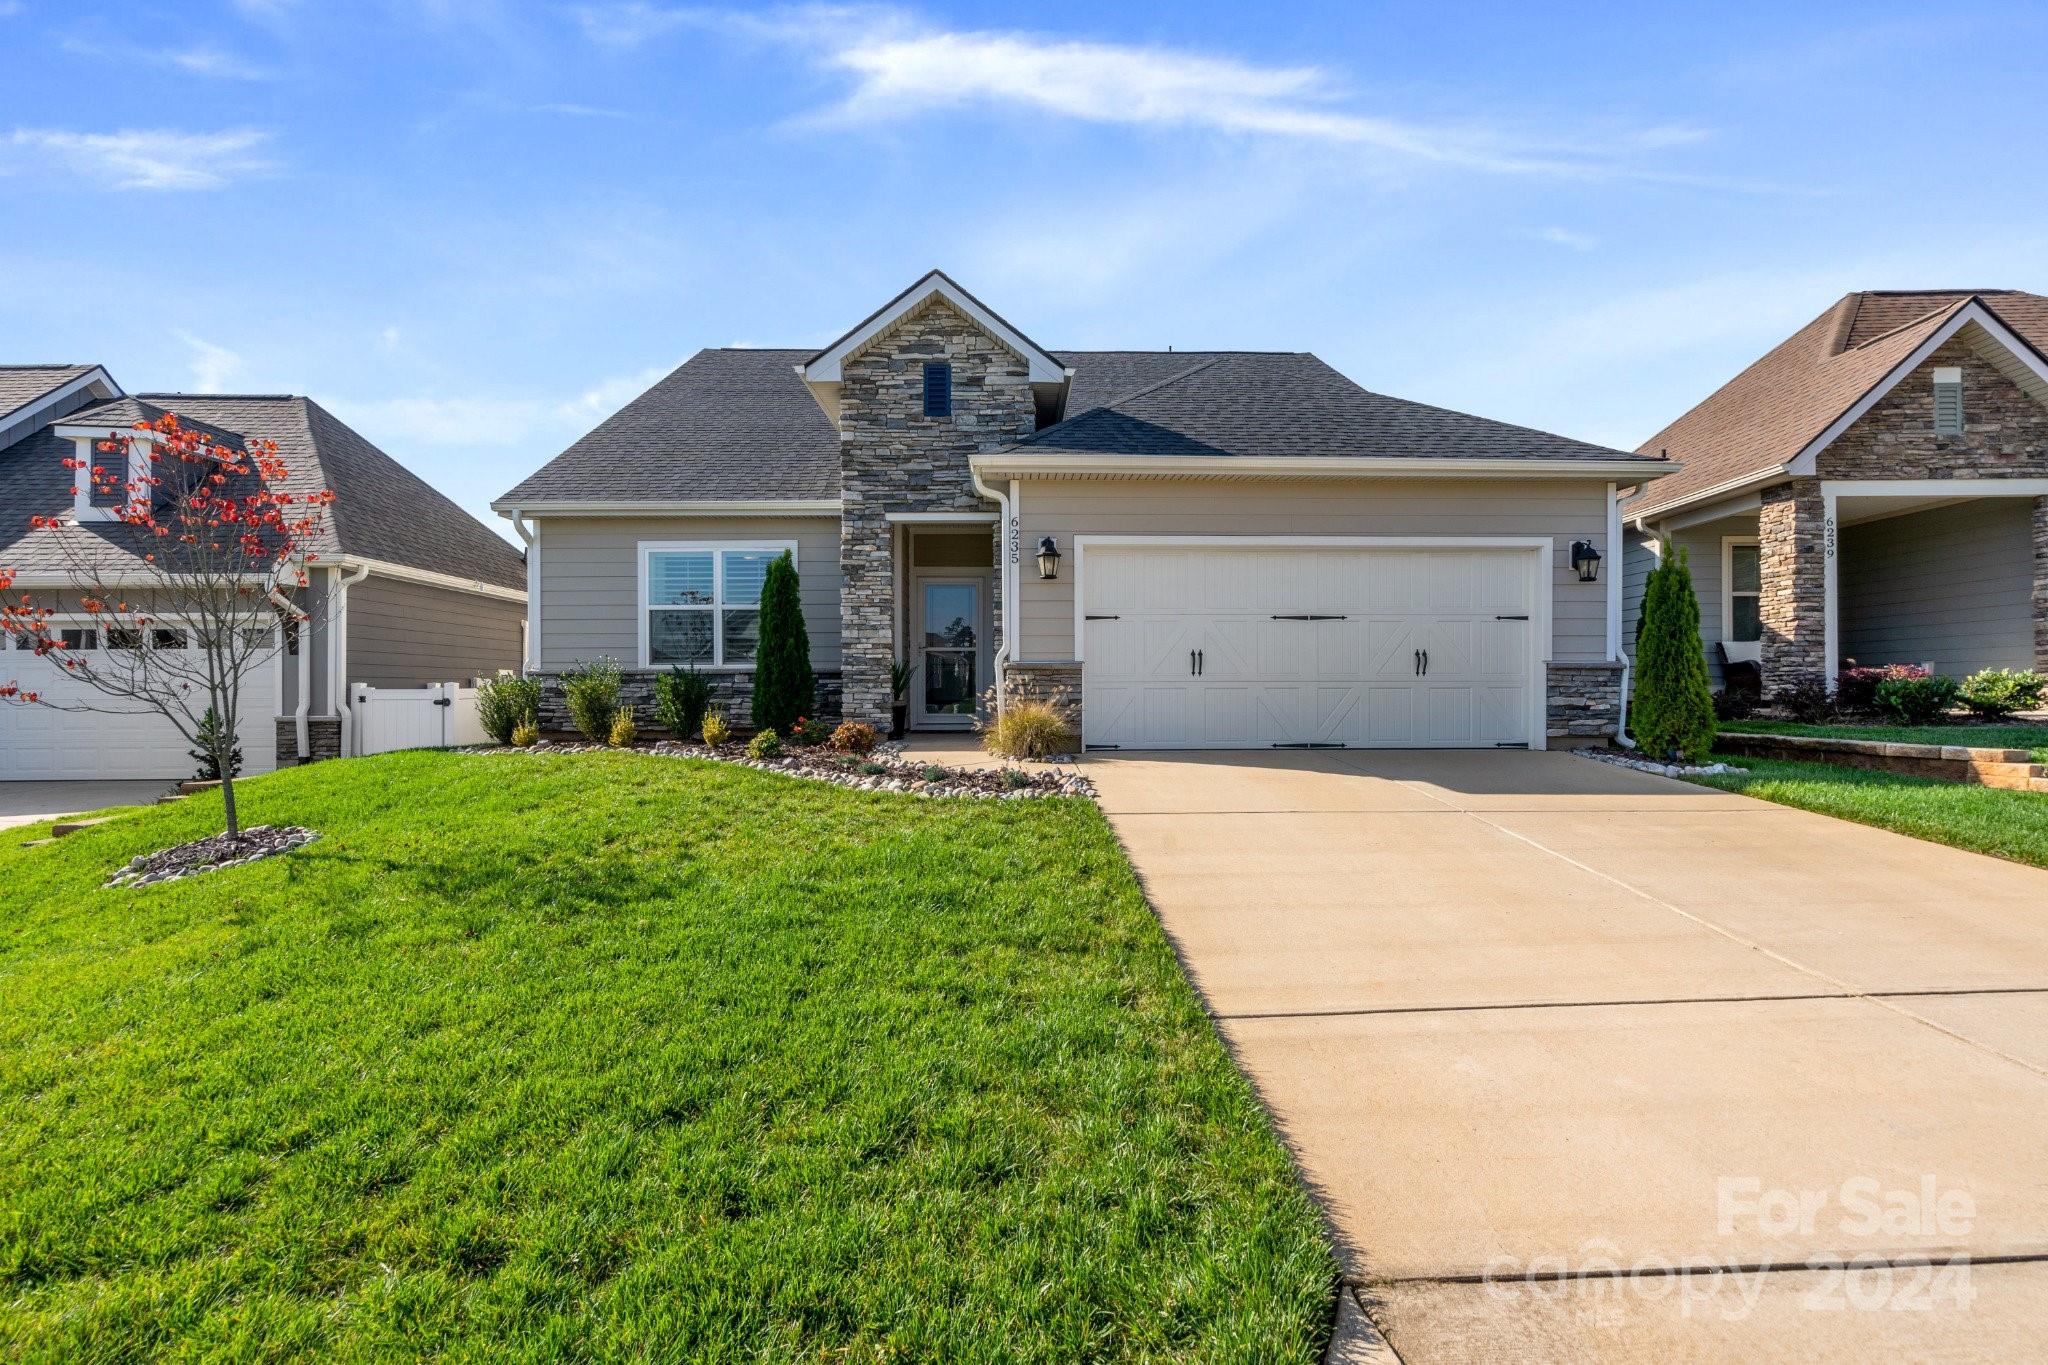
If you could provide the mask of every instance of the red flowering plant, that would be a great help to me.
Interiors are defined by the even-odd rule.
[[[45,600],[13,589],[24,574],[0,566],[0,646],[11,645],[7,659],[36,658],[72,681],[56,695],[0,671],[0,703],[37,704],[69,711],[121,714],[156,713],[176,728],[221,776],[228,839],[239,837],[233,779],[244,680],[279,649],[282,633],[308,619],[286,594],[305,585],[333,494],[286,491],[287,472],[273,441],[228,438],[166,414],[94,442],[93,459],[66,459],[76,500],[87,488],[99,520],[81,520],[77,514],[33,516],[33,543],[61,566],[54,577],[64,584]]]

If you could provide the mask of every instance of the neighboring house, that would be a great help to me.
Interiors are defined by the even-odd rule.
[[[1724,659],[1760,662],[1767,693],[1833,679],[1846,664],[1920,663],[1956,676],[1991,667],[2048,669],[2048,334],[2048,297],[2013,291],[1865,291],[1848,295],[1640,448],[1678,461],[1680,471],[1649,486],[1624,507],[1631,529],[1625,573],[1632,631],[1645,577],[1663,538],[1686,548],[1699,599],[1710,665],[1718,684]]]
[[[402,687],[471,677],[518,666],[523,646],[525,569],[516,549],[308,398],[294,396],[126,395],[102,367],[86,365],[0,366],[0,565],[17,571],[16,591],[61,607],[74,585],[67,541],[116,574],[133,556],[133,531],[95,505],[91,487],[60,463],[73,455],[95,459],[94,443],[170,412],[233,446],[245,438],[275,440],[292,492],[335,492],[307,587],[290,594],[311,619],[301,628],[278,628],[279,648],[244,686],[241,745],[248,773],[347,751],[350,735],[349,684]],[[0,780],[189,776],[188,742],[155,713],[85,714],[39,705],[0,704]],[[0,675],[55,699],[126,708],[77,683],[15,641],[0,640]],[[71,639],[87,650],[111,645],[79,620],[70,627]],[[32,515],[64,515],[56,529],[29,530]],[[143,647],[181,647],[172,631]]]
[[[580,661],[608,653],[632,671],[630,696],[644,700],[654,671],[682,663],[710,672],[730,711],[744,721],[762,572],[771,556],[791,551],[800,575],[822,711],[887,724],[892,662],[916,669],[908,699],[913,729],[969,726],[995,678],[1006,695],[1059,693],[1076,709],[1089,746],[1177,747],[1529,745],[1613,733],[1619,694],[1620,581],[1583,581],[1572,563],[1575,543],[1609,556],[1619,537],[1617,490],[1665,471],[1661,461],[1367,392],[1308,353],[1045,350],[941,273],[931,272],[823,350],[706,349],[497,501],[529,544],[530,670],[550,680],[545,724],[564,724],[557,675]]]

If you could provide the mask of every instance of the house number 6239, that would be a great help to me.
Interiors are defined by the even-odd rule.
[[[1824,521],[1824,552],[1827,558],[1834,558],[1836,554],[1836,524],[1833,517],[1827,517]]]

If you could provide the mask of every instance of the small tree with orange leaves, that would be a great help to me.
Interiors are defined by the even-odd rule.
[[[197,748],[212,754],[222,775],[227,837],[239,837],[233,774],[244,680],[277,650],[279,623],[300,624],[308,618],[283,595],[288,587],[304,588],[332,492],[290,493],[274,441],[249,439],[236,446],[166,415],[95,442],[95,459],[63,462],[113,513],[106,522],[80,526],[71,516],[32,516],[31,527],[54,545],[70,588],[54,603],[11,592],[20,574],[0,566],[0,638],[24,639],[33,655],[80,683],[96,700],[48,698],[28,679],[0,680],[0,701],[98,713],[157,712]],[[68,648],[64,622],[81,620],[85,626]],[[138,447],[148,454],[139,467],[131,457]],[[102,648],[86,648],[85,629]],[[219,723],[203,724],[210,709]]]

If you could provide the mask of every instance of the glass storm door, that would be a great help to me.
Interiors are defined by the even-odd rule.
[[[972,722],[984,684],[980,676],[982,583],[971,579],[924,579],[919,584],[919,676],[914,685],[918,700],[918,717],[923,723],[935,726],[966,726]]]

